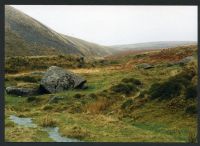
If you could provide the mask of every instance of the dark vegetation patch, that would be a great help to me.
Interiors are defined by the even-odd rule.
[[[141,81],[137,80],[139,79],[131,78],[126,78],[122,79],[120,83],[111,87],[111,90],[117,93],[120,93],[128,95],[131,93],[135,92],[139,90],[138,88],[141,84],[142,85]]]
[[[83,95],[78,93],[73,96],[74,98],[79,99],[85,96]]]
[[[40,81],[41,79],[41,77],[39,76],[31,76],[25,75],[27,76],[18,76],[14,78],[16,81],[20,81],[29,82],[35,83]]]
[[[117,85],[116,85],[111,88],[111,90],[118,93],[127,94],[127,95],[131,93],[131,92],[138,91],[137,86],[134,85],[129,83],[125,84],[126,83],[121,83]]]
[[[197,85],[191,85],[187,87],[186,90],[185,95],[187,99],[192,98],[198,97],[197,96]]]
[[[33,70],[44,70],[51,66],[56,66],[72,68],[83,67],[87,67],[87,65],[85,65],[85,61],[84,60],[80,61],[80,57],[73,55],[56,55],[52,56],[41,56],[35,57],[23,56],[7,57],[5,60],[5,72],[8,73],[17,73],[22,71]]]
[[[192,104],[188,106],[185,110],[186,113],[191,114],[197,114],[198,113],[197,104]]]
[[[184,68],[182,72],[174,76],[169,78],[167,81],[159,83],[155,83],[150,87],[149,91],[149,95],[151,99],[156,99],[158,98],[162,100],[163,99],[169,99],[182,95],[183,92],[186,98],[193,98],[197,97],[196,85],[193,85],[192,80],[196,75],[197,77],[197,68],[193,63],[192,65],[185,68]]]
[[[31,96],[27,98],[27,102],[33,102],[38,101],[38,98],[35,96]]]
[[[90,58],[84,59],[86,58],[75,55],[54,55],[50,56],[20,56],[6,57],[5,62],[5,73],[18,73],[22,71],[37,70],[46,70],[48,67],[53,66],[57,66],[65,68],[80,68],[99,67],[113,65],[121,63],[119,62],[121,61],[105,60],[103,59],[99,60],[95,60]]]
[[[124,102],[123,103],[121,106],[122,109],[125,109],[133,104],[135,102],[131,99],[129,99]]]

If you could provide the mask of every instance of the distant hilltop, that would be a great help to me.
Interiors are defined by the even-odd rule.
[[[143,50],[154,49],[158,49],[169,48],[181,46],[188,45],[197,45],[197,42],[193,41],[161,41],[157,42],[149,42],[141,43],[131,44],[119,45],[109,46],[115,49],[117,51],[126,51],[131,50],[129,51],[134,50],[141,50],[145,49]]]

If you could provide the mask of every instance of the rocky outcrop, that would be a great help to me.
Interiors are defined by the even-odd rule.
[[[44,75],[40,83],[40,89],[45,92],[52,93],[63,92],[61,91],[67,90],[71,88],[84,88],[84,83],[86,83],[86,80],[83,78],[69,71],[66,71],[62,68],[55,66],[51,66]]]
[[[193,59],[194,61],[194,57],[193,56],[190,56],[186,57],[175,63],[176,64],[184,65],[192,61]]]
[[[185,65],[194,60],[194,57],[193,56],[190,56],[186,57],[178,61],[174,62],[170,62],[166,65],[169,67],[175,65]]]

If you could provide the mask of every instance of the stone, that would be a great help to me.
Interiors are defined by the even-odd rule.
[[[139,68],[147,69],[154,68],[154,66],[146,63],[143,63],[136,66]]]
[[[35,88],[30,88],[16,87],[7,87],[6,89],[6,93],[9,94],[20,96],[30,96],[39,94],[39,90]]]
[[[80,76],[77,75],[69,71],[67,71],[60,67],[55,66],[51,66],[45,73],[40,83],[40,89],[42,92],[53,93],[61,92],[67,90],[71,88],[72,89],[78,88],[80,89],[84,88],[84,84],[86,83],[86,80]]]
[[[193,56],[190,56],[186,57],[175,63],[177,64],[184,65],[192,61],[193,59],[194,61],[194,57]]]

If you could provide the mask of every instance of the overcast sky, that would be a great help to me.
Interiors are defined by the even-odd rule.
[[[58,32],[64,34],[72,36],[100,44],[105,45],[128,44],[145,42],[160,41],[197,41],[197,6],[86,6],[48,5],[11,5],[20,10]]]

